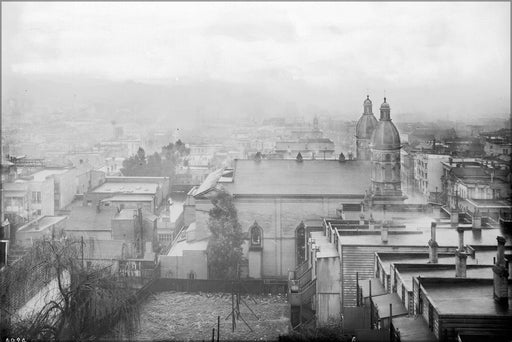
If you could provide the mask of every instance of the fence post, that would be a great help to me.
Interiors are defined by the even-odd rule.
[[[369,279],[369,295],[370,313],[370,329],[373,329],[373,307],[372,298],[371,283],[371,279]]]
[[[359,307],[359,281],[358,272],[356,272],[356,306]]]
[[[389,319],[389,327],[390,341],[393,342],[393,336],[392,319],[392,305],[390,302],[389,307],[390,314]]]

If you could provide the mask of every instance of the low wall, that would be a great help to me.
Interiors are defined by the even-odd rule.
[[[270,282],[263,280],[241,280],[239,284],[228,280],[193,279],[158,278],[151,285],[150,291],[155,292],[175,291],[184,292],[219,292],[230,293],[234,289],[239,289],[241,294],[263,294],[267,293],[276,294],[280,293],[283,294],[288,292],[288,283],[283,281],[279,282],[275,281]]]

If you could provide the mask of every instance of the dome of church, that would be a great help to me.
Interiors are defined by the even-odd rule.
[[[372,102],[367,94],[367,98],[365,99],[363,104],[364,108],[364,112],[358,122],[356,126],[356,137],[360,139],[370,139],[374,130],[377,126],[378,122],[372,112]]]
[[[399,149],[401,145],[400,144],[400,136],[398,131],[395,125],[389,120],[382,120],[378,122],[377,127],[373,133],[371,140],[371,147],[375,149]]]
[[[386,97],[380,108],[381,115],[377,127],[373,133],[371,143],[372,148],[379,149],[400,149],[400,138],[399,133],[396,127],[392,122],[390,116],[390,108],[389,103],[386,102]]]
[[[361,139],[370,139],[372,135],[373,132],[379,123],[373,114],[367,115],[369,114],[363,114],[359,120],[356,126],[356,137]]]

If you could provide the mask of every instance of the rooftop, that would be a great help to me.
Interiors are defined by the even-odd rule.
[[[111,220],[114,216],[117,210],[113,207],[106,207],[102,206],[99,213],[95,207],[83,206],[80,201],[76,201],[71,204],[71,208],[67,225],[66,230],[111,230]]]
[[[388,243],[382,243],[380,230],[371,232],[374,234],[370,235],[366,231],[359,234],[353,231],[340,231],[342,245],[367,245],[410,246],[426,246],[430,238],[430,227],[419,227],[398,231],[390,230],[388,236]],[[486,228],[478,231],[469,229],[464,233],[464,245],[496,245],[496,236],[501,235],[500,228]],[[436,234],[436,239],[439,245],[443,247],[458,246],[458,234],[455,228],[442,228],[438,227]]]
[[[370,291],[369,292],[370,284],[371,282],[371,293],[372,297],[387,294],[387,292],[381,282],[379,278],[370,278],[372,279],[359,280],[359,286],[361,289],[361,291],[363,298],[369,297]]]
[[[185,238],[185,239],[177,241],[171,248],[167,256],[183,256],[183,251],[206,251],[209,239],[207,238],[199,240],[189,241]],[[187,230],[194,230],[196,227],[195,221],[194,223],[191,223]],[[182,233],[182,236],[186,236],[186,231]]]
[[[454,278],[456,273],[455,268],[455,260],[452,256],[452,264],[445,265],[435,264],[424,264],[419,267],[419,265],[410,264],[405,267],[402,265],[395,265],[401,277],[406,290],[411,291],[413,290],[412,285],[412,281],[413,277],[430,278]],[[466,278],[483,279],[492,279],[493,277],[492,265],[483,266],[485,265],[467,265],[466,270]]]
[[[156,194],[158,188],[158,184],[154,183],[117,183],[107,182],[94,189],[91,193],[110,193],[115,194],[113,193],[140,194],[152,194],[152,195]]]
[[[4,183],[2,184],[2,188],[4,192],[24,192],[28,190],[28,184],[24,181],[20,182],[12,182]]]
[[[105,202],[105,201],[116,202],[149,202],[153,201],[154,196],[152,195],[116,195],[102,200]]]
[[[510,209],[512,205],[512,204],[509,200],[485,199],[466,199],[466,201],[475,206],[482,208],[497,208]]]
[[[44,216],[29,222],[18,229],[18,231],[28,232],[43,231],[58,223],[67,219],[67,217],[65,216]]]
[[[410,341],[419,342],[437,342],[437,339],[434,334],[430,330],[423,317],[419,315],[417,316],[404,316],[393,318],[393,324],[394,328],[400,331],[400,337],[401,341],[406,342]]]
[[[317,258],[321,258],[338,257],[338,253],[334,245],[335,244],[330,243],[327,236],[324,235],[323,232],[311,232],[310,234],[311,238],[315,239],[315,244],[319,247],[319,251],[317,253]]]
[[[377,252],[378,256],[385,271],[389,273],[391,263],[392,264],[405,264],[428,265],[429,259],[429,253],[419,253],[417,252],[413,253],[393,252],[387,253]],[[470,255],[467,259],[467,265],[489,265],[493,263],[493,258],[496,257],[496,246],[488,246],[494,248],[491,250],[479,250],[477,246],[474,258]],[[438,265],[453,265],[455,256],[453,253],[438,253]],[[505,255],[512,255],[511,251],[507,250]]]
[[[432,304],[439,314],[460,315],[471,316],[469,315],[488,316],[512,316],[512,287],[509,282],[509,304],[508,309],[496,304],[493,298],[493,281],[480,279],[462,278],[454,279],[429,278],[421,280],[421,284]]]
[[[137,214],[137,209],[123,209],[112,218],[112,219],[121,220],[133,220],[134,216],[138,215]],[[144,219],[152,221],[156,220],[158,217],[155,215],[145,210],[142,210],[142,215],[143,219]]]
[[[226,189],[234,195],[309,195],[324,196],[329,195],[333,196],[354,195],[363,196],[370,184],[370,168],[368,162],[354,160],[342,162],[335,160],[305,160],[301,162],[293,160],[262,160],[258,162],[253,160],[236,160],[234,170],[234,180],[232,184],[225,184]]]
[[[373,297],[372,295],[372,300],[374,304],[378,311],[379,318],[386,318],[390,316],[390,309],[389,305],[392,304],[392,311],[391,313],[393,317],[398,316],[407,315],[408,313],[397,293],[392,293],[390,294],[386,294],[379,296]]]
[[[67,172],[71,170],[70,169],[64,168],[57,168],[53,169],[47,169],[39,171],[33,174],[32,175],[34,179],[34,181],[38,181],[39,182],[43,181],[49,176],[62,174]]]
[[[124,241],[116,240],[106,240],[88,239],[84,241],[84,259],[101,259],[105,260],[120,259],[124,259],[126,251],[126,245]]]

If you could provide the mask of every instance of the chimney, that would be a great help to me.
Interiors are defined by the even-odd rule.
[[[436,240],[436,222],[432,222],[431,225],[431,238],[428,243],[429,247],[429,263],[438,263],[438,248],[439,246]]]
[[[474,229],[478,229],[482,228],[482,217],[478,209],[476,209],[473,215],[472,220],[472,228]]]
[[[192,223],[196,221],[196,211],[195,200],[193,196],[189,193],[183,206],[183,224],[184,226],[188,226]],[[181,227],[175,227],[179,229]]]
[[[433,215],[437,221],[441,216],[441,214],[440,205],[434,204],[432,208],[433,208]]]
[[[459,246],[455,253],[456,276],[458,278],[466,278],[466,271],[467,253],[465,253],[464,242],[464,229],[462,228],[457,228],[458,235],[459,239]]]
[[[389,223],[385,222],[382,227],[381,230],[381,240],[383,243],[387,243],[388,241],[388,231],[389,229],[388,224]]]
[[[360,215],[359,225],[364,225],[364,221],[365,217],[364,212],[364,205],[362,201],[360,205],[361,210],[360,214],[359,217]]]
[[[497,239],[498,244],[497,253],[496,263],[493,268],[494,278],[494,298],[496,302],[503,304],[508,307],[508,279],[509,273],[506,261],[505,260],[505,238],[498,236]]]
[[[459,221],[458,202],[458,190],[456,190],[455,195],[455,207],[451,209],[450,216],[452,226],[453,225],[458,225]]]

